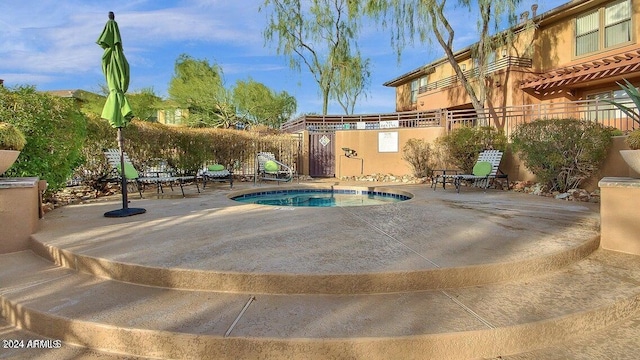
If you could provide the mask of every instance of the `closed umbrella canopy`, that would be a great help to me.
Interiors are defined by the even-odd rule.
[[[104,50],[102,58],[102,69],[106,79],[110,91],[102,112],[102,118],[107,119],[113,128],[121,128],[126,126],[129,120],[134,116],[130,105],[127,99],[124,95],[128,89],[130,79],[129,66],[123,51],[121,38],[119,29],[112,12],[111,13],[104,29],[97,42]]]
[[[117,128],[121,165],[120,173],[121,175],[122,209],[110,211],[104,214],[107,217],[122,217],[146,213],[144,208],[128,208],[127,185],[127,180],[125,175],[125,166],[124,159],[122,130],[133,116],[133,112],[127,99],[124,94],[128,89],[130,77],[129,66],[122,49],[122,42],[118,26],[115,20],[115,16],[113,12],[109,12],[109,19],[106,24],[104,29],[97,42],[104,50],[102,58],[102,67],[109,89],[109,93],[101,115],[105,119],[109,121],[112,127]]]

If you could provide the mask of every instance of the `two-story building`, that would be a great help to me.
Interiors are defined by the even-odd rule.
[[[537,6],[522,14],[520,24],[508,30],[515,35],[511,46],[498,47],[489,55],[485,75],[486,99],[483,105],[492,124],[504,127],[506,123],[512,126],[521,121],[529,121],[534,117],[556,117],[565,115],[601,121],[605,124],[625,129],[629,126],[622,113],[609,105],[595,100],[624,97],[624,93],[617,83],[625,79],[640,86],[640,47],[638,43],[640,12],[638,0],[575,0],[544,13],[536,14]],[[446,110],[448,121],[472,121],[477,117],[468,95],[461,85],[448,59],[444,58],[408,72],[383,84],[396,89],[396,112]],[[455,59],[475,89],[479,90],[478,67],[471,47],[455,52]]]
[[[630,129],[635,125],[622,111],[602,99],[625,101],[625,94],[618,84],[626,79],[636,86],[640,85],[640,47],[639,43],[640,0],[575,0],[540,14],[536,5],[519,17],[521,22],[498,36],[513,35],[509,46],[497,46],[488,55],[481,87],[478,62],[473,56],[474,45],[455,52],[454,57],[464,75],[477,93],[484,88],[482,110],[474,109],[470,98],[458,78],[448,58],[439,59],[387,81],[384,85],[395,88],[395,113],[356,115],[306,115],[284,124],[282,130],[290,132],[308,132],[308,150],[304,147],[309,160],[309,174],[313,176],[347,176],[376,173],[406,174],[411,170],[402,158],[402,150],[408,139],[416,138],[431,142],[459,125],[492,125],[504,130],[508,137],[518,124],[542,118],[570,118],[587,119],[624,130]],[[531,175],[511,156],[507,156],[504,166],[512,179],[528,179]],[[341,149],[357,149],[358,159],[345,157]]]

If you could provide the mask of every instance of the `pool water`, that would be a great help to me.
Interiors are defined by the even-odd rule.
[[[404,195],[376,191],[356,190],[315,190],[284,190],[270,191],[251,193],[231,198],[239,202],[266,205],[282,206],[305,207],[339,207],[376,205],[392,203],[408,200],[411,197]]]

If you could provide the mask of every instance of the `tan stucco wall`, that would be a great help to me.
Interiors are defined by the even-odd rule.
[[[409,129],[359,130],[348,130],[336,132],[335,150],[336,177],[381,174],[391,174],[399,176],[412,174],[411,166],[402,158],[404,145],[410,138],[423,139],[432,144],[439,137],[445,134],[444,127],[431,127],[433,128]],[[619,154],[619,150],[629,149],[624,142],[625,136],[618,136],[613,138],[612,145],[601,169],[590,179],[584,182],[581,187],[591,191],[598,189],[598,181],[604,177],[626,177],[631,176],[636,177],[640,176],[630,169]],[[520,159],[509,147],[505,152],[499,170],[509,175],[509,181],[536,181],[535,175],[529,171]],[[391,153],[378,151],[378,137],[380,132],[398,132],[398,152]],[[342,150],[343,146],[356,150],[358,155],[352,158],[346,158]]]
[[[337,131],[335,139],[335,151],[336,177],[367,175],[376,173],[400,175],[412,174],[411,166],[402,158],[404,145],[410,138],[423,139],[432,144],[436,138],[444,134],[445,130],[443,127],[431,127],[429,128],[416,128],[406,129],[401,128],[378,130],[355,130]],[[397,133],[398,141],[398,152],[379,152],[379,133]],[[352,158],[344,157],[343,146],[356,150],[358,155]]]
[[[617,136],[613,138],[612,145],[605,160],[600,170],[590,179],[586,181],[582,187],[589,190],[593,190],[597,188],[600,180],[605,177],[621,177],[638,176],[625,162],[619,152],[621,150],[628,150],[629,148],[625,143],[626,136]]]
[[[612,139],[612,144],[604,161],[600,169],[589,179],[584,181],[580,187],[590,191],[592,191],[598,188],[598,182],[605,177],[640,177],[640,175],[635,173],[624,161],[620,155],[619,150],[626,150],[630,148],[624,143],[626,136],[617,136]],[[508,174],[510,181],[536,181],[535,175],[529,171],[521,160],[509,148],[505,153],[501,164],[500,169]]]
[[[0,254],[24,250],[28,249],[29,237],[37,230],[40,213],[39,178],[6,178],[0,180]]]
[[[600,211],[601,221],[601,237],[600,246],[604,249],[622,252],[636,255],[640,255],[640,236],[638,230],[638,220],[637,211],[638,199],[640,199],[640,179],[624,178],[612,178],[604,178],[600,181],[601,195]]]
[[[411,80],[410,82],[396,88],[396,112],[412,111],[417,109],[416,104],[411,104]]]
[[[575,46],[574,43],[574,31],[575,17],[596,10],[614,1],[598,0],[594,0],[583,4],[568,11],[555,22],[546,24],[543,28],[540,28],[535,39],[536,49],[534,59],[534,70],[539,71],[545,71],[559,67],[569,65],[573,62],[582,62],[587,61],[611,54],[617,54],[625,51],[631,45],[634,49],[637,38],[638,30],[640,27],[640,12],[637,1],[632,1],[633,12],[632,17],[631,42],[634,44],[623,44],[617,47],[612,47],[599,52],[584,55],[578,57],[574,55]]]

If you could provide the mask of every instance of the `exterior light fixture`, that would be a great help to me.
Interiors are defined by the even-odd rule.
[[[342,148],[342,149],[344,152],[344,156],[349,158],[357,156],[357,154],[356,150],[345,147]]]

